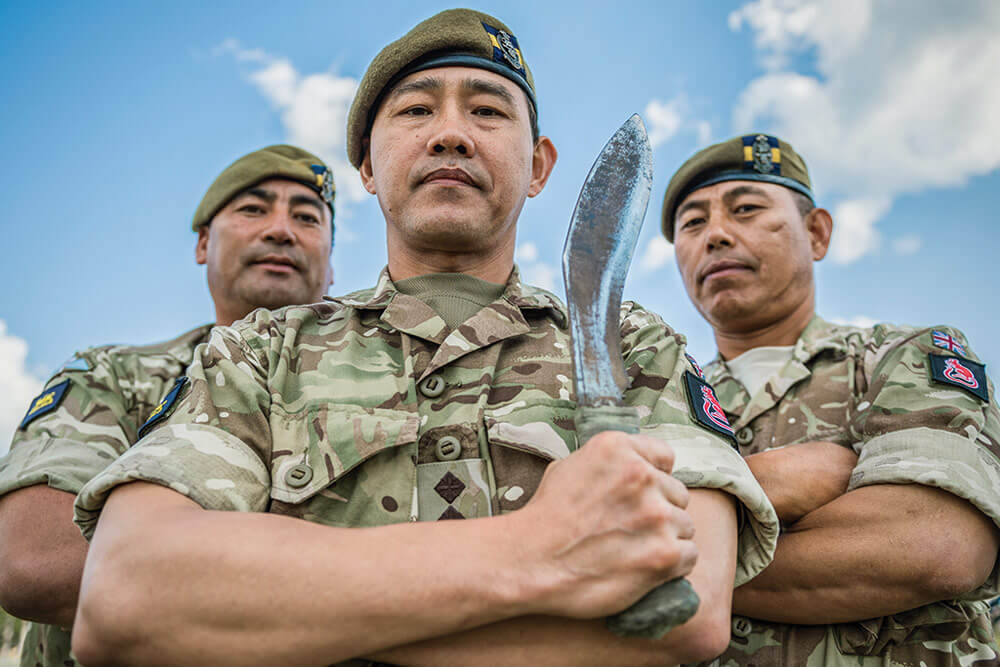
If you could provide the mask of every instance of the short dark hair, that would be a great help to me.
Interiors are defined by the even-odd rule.
[[[790,189],[793,200],[803,220],[814,208],[816,208],[814,203],[810,198],[803,194]]]

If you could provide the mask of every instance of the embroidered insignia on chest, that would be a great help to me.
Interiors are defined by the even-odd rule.
[[[684,377],[688,396],[694,417],[699,423],[729,439],[735,449],[734,430],[730,425],[724,411],[715,395],[713,387],[689,371],[685,371]]]
[[[181,376],[175,382],[173,387],[152,412],[145,423],[138,430],[137,436],[141,438],[146,434],[151,427],[168,416],[172,407],[174,406],[182,390],[189,380],[186,376]]]
[[[759,134],[757,135],[747,135],[743,137],[744,155],[744,169],[767,175],[781,175],[781,152],[779,146],[778,139],[768,135]]]
[[[19,425],[18,429],[23,429],[33,420],[56,409],[63,399],[70,384],[70,380],[67,379],[45,390],[33,400],[25,416]]]
[[[526,75],[520,50],[516,37],[501,29],[494,28],[482,22],[483,27],[489,35],[493,48],[493,58],[496,62],[507,65],[524,76]]]
[[[951,335],[938,330],[932,330],[932,338],[933,344],[938,347],[963,356],[967,354],[963,345]]]
[[[942,384],[946,384],[958,387],[985,401],[989,402],[988,384],[984,365],[962,357],[930,354],[929,359],[932,380]]]

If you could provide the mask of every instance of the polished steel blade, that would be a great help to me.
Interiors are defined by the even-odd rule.
[[[583,406],[618,405],[627,382],[622,361],[619,319],[622,290],[647,207],[652,185],[652,152],[643,122],[638,115],[633,115],[610,139],[596,160],[583,186],[574,210],[563,253],[563,267],[572,344],[577,402]]]

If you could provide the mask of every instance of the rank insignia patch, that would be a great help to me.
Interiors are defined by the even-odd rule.
[[[744,150],[744,170],[770,175],[781,176],[781,153],[777,137],[760,134],[757,135],[747,135],[742,138]]]
[[[958,387],[985,401],[989,401],[987,378],[985,372],[985,366],[963,357],[929,354],[929,360],[932,379],[937,382]]]
[[[139,429],[137,434],[139,438],[143,437],[151,427],[169,415],[170,410],[176,402],[182,390],[189,380],[186,376],[181,376],[175,382],[174,386],[153,411],[147,420]]]
[[[715,395],[713,387],[689,371],[685,371],[685,380],[687,392],[695,418],[699,423],[731,440],[734,438],[734,431]]]
[[[935,346],[963,356],[967,354],[963,345],[952,336],[942,331],[932,330],[932,340]]]
[[[501,29],[496,29],[482,22],[483,27],[489,35],[493,46],[493,57],[494,61],[512,68],[524,77],[526,75],[520,50],[516,37]]]
[[[70,380],[67,379],[44,391],[32,401],[31,405],[27,413],[19,425],[19,429],[23,429],[33,420],[56,409],[65,395],[70,384]]]

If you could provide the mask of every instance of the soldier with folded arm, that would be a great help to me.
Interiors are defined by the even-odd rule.
[[[194,357],[195,346],[208,340],[211,325],[204,325],[165,342],[144,346],[113,345],[89,348],[79,352],[46,383],[44,391],[32,402],[14,437],[10,452],[0,463],[0,603],[13,614],[31,620],[21,654],[21,665],[63,667],[74,662],[70,652],[70,628],[74,618],[87,545],[72,519],[73,499],[82,486],[137,440],[139,427],[153,415],[164,396],[170,395]],[[293,146],[277,145],[245,155],[224,170],[207,191],[194,216],[192,227],[197,233],[196,262],[206,265],[218,325],[227,325],[256,309],[319,301],[332,282],[333,176],[319,157]]]
[[[998,591],[997,549],[1000,506],[1000,416],[992,383],[962,332],[945,325],[926,327],[881,324],[867,328],[832,324],[816,315],[813,264],[825,256],[833,227],[831,213],[815,206],[806,164],[787,142],[765,134],[750,134],[713,145],[695,154],[672,176],[663,203],[663,233],[676,247],[677,264],[691,301],[712,327],[720,355],[704,370],[734,428],[740,451],[772,502],[784,526],[773,562],[763,573],[735,590],[733,632],[729,648],[713,665],[983,666],[1000,664],[985,602]]]
[[[732,588],[754,577],[768,563],[778,527],[772,507],[729,441],[697,418],[684,392],[683,375],[694,372],[684,353],[684,338],[635,303],[623,306],[620,327],[629,385],[623,399],[642,416],[642,433],[604,432],[581,444],[574,433],[574,391],[565,308],[554,295],[523,283],[513,263],[517,221],[526,199],[541,193],[557,158],[551,139],[539,135],[534,82],[514,32],[494,17],[468,10],[448,10],[421,23],[374,58],[358,89],[348,120],[348,155],[385,217],[389,261],[373,288],[310,306],[260,312],[213,333],[188,370],[188,380],[146,427],[141,441],[83,489],[77,501],[77,520],[91,541],[73,647],[87,664],[270,665],[391,664],[672,664],[715,656],[728,642]],[[606,629],[602,617],[618,612],[664,581],[687,575],[703,601],[697,615],[659,640],[617,637]]]

